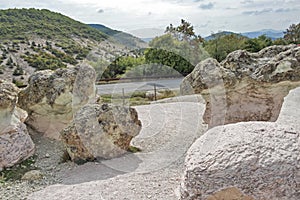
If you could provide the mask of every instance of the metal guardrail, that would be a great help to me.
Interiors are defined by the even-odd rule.
[[[150,76],[134,77],[129,77],[113,78],[101,79],[97,81],[96,80],[96,84],[100,84],[104,82],[109,83],[107,82],[116,81],[125,82],[141,80],[149,80],[158,79],[179,78],[187,75],[187,74],[185,75],[176,75],[172,76],[168,75],[164,76]]]

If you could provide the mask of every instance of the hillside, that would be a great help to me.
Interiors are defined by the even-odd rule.
[[[133,49],[138,48],[143,48],[147,47],[147,43],[140,39],[132,35],[121,31],[115,30],[100,24],[88,24],[92,27],[97,29],[111,37],[117,42],[124,45],[125,46]]]
[[[211,40],[217,37],[221,37],[221,36],[234,34],[238,35],[240,35],[233,32],[227,31],[223,31],[221,32],[215,33],[208,36],[204,38],[206,41]]]
[[[28,77],[36,70],[63,68],[71,65],[75,65],[83,61],[88,57],[91,63],[98,71],[107,65],[117,57],[129,51],[127,47],[110,38],[107,34],[80,22],[74,20],[59,13],[52,12],[48,10],[30,9],[10,9],[6,10],[0,10],[0,78],[15,82],[18,85],[26,84]]]
[[[46,39],[64,39],[74,37],[92,39],[97,41],[101,41],[107,38],[107,36],[101,32],[97,31],[89,26],[74,20],[70,18],[59,13],[52,12],[46,9],[41,10],[30,8],[32,9],[15,9],[1,10],[0,13],[0,39],[30,39],[34,35],[39,36]]]

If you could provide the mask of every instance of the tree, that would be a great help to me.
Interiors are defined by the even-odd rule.
[[[244,49],[245,47],[245,41],[247,40],[246,37],[236,34],[224,34],[224,32],[218,32],[220,33],[213,34],[213,39],[210,40],[204,43],[204,47],[207,52],[214,58],[220,62],[221,61],[226,58],[227,55],[232,52],[239,49]]]
[[[202,47],[203,39],[201,36],[195,34],[193,26],[188,22],[182,19],[181,24],[177,27],[175,27],[171,24],[166,27],[165,34],[159,37],[154,38],[148,45],[152,48],[145,50],[145,58],[147,63],[154,63],[163,65],[168,66],[175,70],[184,75],[190,73],[193,69],[195,65],[209,56]],[[154,66],[159,66],[158,64]]]
[[[300,23],[296,24],[294,24],[290,25],[288,29],[287,28],[285,33],[284,31],[284,39],[289,43],[299,44],[300,42]]]
[[[169,33],[173,36],[179,40],[183,40],[188,41],[192,44],[196,43],[200,43],[204,42],[204,39],[199,35],[197,35],[195,34],[193,26],[188,22],[183,19],[181,19],[181,24],[177,27],[175,27],[171,24],[169,24],[171,25],[166,27],[165,33]]]
[[[250,51],[251,52],[257,52],[266,47],[273,45],[272,39],[266,36],[266,35],[262,35],[257,38],[249,39],[246,41],[246,50]]]

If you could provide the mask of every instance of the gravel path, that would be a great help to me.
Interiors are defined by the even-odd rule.
[[[87,163],[73,168],[66,172],[62,178],[62,184],[58,184],[49,186],[42,190],[31,194],[27,199],[34,200],[41,199],[45,200],[72,199],[105,199],[119,200],[162,199],[178,199],[178,190],[183,170],[183,166],[185,153],[194,140],[200,136],[206,130],[206,126],[202,124],[201,117],[204,111],[204,103],[183,102],[179,103],[166,103],[138,106],[136,108],[143,125],[140,134],[131,143],[143,150],[141,152],[133,154],[128,154],[116,159],[102,161],[98,163]]]
[[[178,199],[178,190],[183,170],[183,165],[186,152],[195,139],[199,137],[206,129],[206,125],[202,124],[201,117],[204,111],[204,105],[202,101],[198,103],[199,97],[192,96],[183,99],[175,98],[165,101],[169,103],[159,103],[148,105],[135,107],[142,122],[142,129],[139,135],[132,140],[132,145],[140,148],[143,151],[132,154],[129,153],[121,157],[110,160],[104,160],[97,162],[91,162],[81,165],[77,165],[69,161],[63,162],[64,147],[61,143],[42,137],[30,130],[32,136],[37,148],[36,153],[36,160],[34,167],[40,170],[43,174],[43,178],[39,180],[27,181],[8,181],[0,185],[0,200],[40,200],[55,200],[68,199],[72,200],[81,199],[121,199],[136,200],[147,199],[166,199],[170,200],[174,199]]]

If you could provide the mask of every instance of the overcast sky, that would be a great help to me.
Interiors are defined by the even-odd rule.
[[[90,23],[103,24],[112,28],[132,33],[140,37],[151,37],[162,32],[168,24],[178,25],[182,18],[190,22],[194,25],[196,32],[202,36],[206,36],[213,32],[224,31],[244,32],[265,29],[285,30],[291,23],[300,23],[300,0],[62,0],[0,0],[0,9],[15,8],[28,8],[32,7],[37,8],[43,8],[58,12],[85,23]]]

